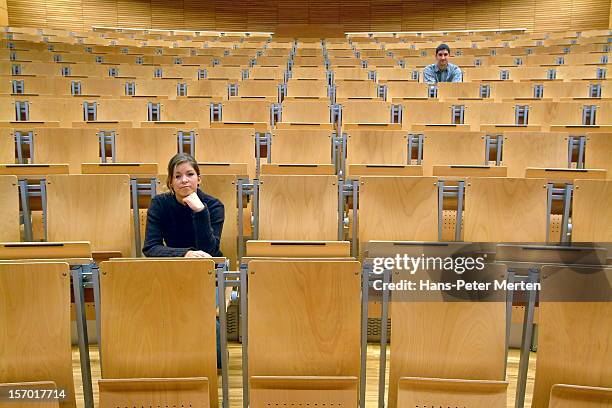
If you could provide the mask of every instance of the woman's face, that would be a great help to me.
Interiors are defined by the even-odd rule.
[[[200,181],[200,177],[196,172],[190,163],[181,163],[174,168],[171,186],[174,191],[177,198],[180,202],[186,197],[197,190],[198,185]]]

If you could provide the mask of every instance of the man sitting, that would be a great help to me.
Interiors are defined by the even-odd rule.
[[[441,44],[436,49],[436,57],[437,63],[429,65],[423,70],[424,80],[425,83],[434,84],[440,82],[462,82],[462,72],[458,66],[448,62],[450,55],[450,50],[449,46],[445,44]]]

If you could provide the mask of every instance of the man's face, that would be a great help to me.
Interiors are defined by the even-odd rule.
[[[437,63],[438,67],[442,68],[446,68],[448,63],[449,53],[447,50],[440,50],[436,55]]]

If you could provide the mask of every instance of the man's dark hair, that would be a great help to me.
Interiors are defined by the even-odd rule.
[[[435,54],[436,52],[436,56],[440,51],[446,50],[450,55],[450,49],[448,45],[446,44],[440,44],[436,49]]]

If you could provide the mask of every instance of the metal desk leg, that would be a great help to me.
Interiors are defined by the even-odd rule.
[[[74,296],[75,300],[76,316],[76,322],[77,328],[81,370],[83,387],[84,401],[86,408],[93,408],[93,393],[89,352],[87,328],[86,322],[84,293],[82,267],[71,270],[72,275]]]
[[[524,404],[529,363],[530,349],[532,340],[534,315],[536,295],[535,289],[534,290],[529,291],[529,297],[528,304],[525,310],[522,338],[521,345],[521,350],[517,383],[516,400],[515,408],[523,408]],[[529,273],[529,282],[533,283],[537,283],[537,272],[530,270]]]
[[[221,367],[222,373],[222,408],[229,408],[229,395],[228,370],[227,327],[225,303],[225,265],[217,268],[217,278],[218,300],[220,328]]]
[[[389,295],[389,290],[385,289],[388,285],[384,285],[390,282],[390,271],[386,269],[383,273],[383,283],[382,300],[381,323],[380,357],[379,380],[379,408],[384,408],[385,404],[385,389],[386,359],[387,339],[388,317]]]
[[[247,271],[244,267],[240,272],[240,298],[242,330],[242,359],[243,381],[243,408],[249,408],[249,386],[248,363],[248,308],[247,304],[248,288]]]

